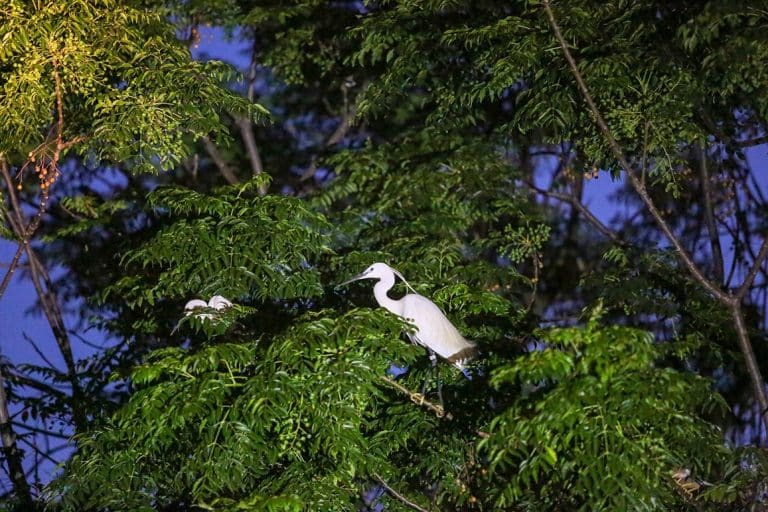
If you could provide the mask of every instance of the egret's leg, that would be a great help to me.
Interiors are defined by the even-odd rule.
[[[427,385],[431,378],[434,367],[434,364],[428,369],[421,387],[420,393],[422,396],[426,396]],[[434,357],[436,357],[433,352],[429,351],[430,355],[430,361]]]
[[[440,377],[440,370],[437,366],[437,357],[434,352],[430,351],[430,359],[432,363],[432,371],[436,373],[438,399],[441,407],[444,408],[444,404],[442,394],[442,383]]]
[[[437,364],[437,357],[436,353],[429,349],[428,350],[429,354],[429,358],[431,362],[431,365],[428,371],[421,388],[421,395],[425,396],[427,385],[430,380],[435,369]]]

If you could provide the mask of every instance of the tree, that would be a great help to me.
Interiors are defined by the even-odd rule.
[[[170,174],[148,177],[123,164],[105,192],[88,181],[111,171],[78,167],[82,180],[65,183],[68,197],[52,205],[45,259],[71,268],[75,278],[57,284],[60,300],[85,295],[91,299],[86,310],[117,339],[111,352],[95,355],[86,377],[99,383],[88,396],[101,397],[110,373],[127,387],[94,407],[63,475],[46,490],[49,504],[62,510],[313,509],[466,509],[723,508],[741,511],[763,498],[764,451],[724,446],[723,429],[736,425],[709,378],[727,394],[729,407],[760,405],[763,367],[750,351],[765,310],[765,243],[749,252],[765,218],[747,189],[728,197],[710,184],[713,176],[739,175],[748,188],[747,168],[730,162],[748,138],[756,143],[764,133],[766,105],[759,56],[765,53],[762,11],[744,5],[576,2],[567,3],[355,2],[322,3],[298,1],[288,4],[230,2],[148,5],[155,16],[169,15],[188,44],[194,45],[204,22],[236,27],[253,51],[242,94],[272,107],[275,124],[253,127],[230,94],[203,96],[201,105],[230,113],[223,120],[237,144],[221,144],[221,125],[191,131]],[[368,286],[339,290],[333,285],[380,259],[403,271],[418,291],[433,298],[484,354],[469,379],[441,364],[446,408],[418,393],[429,366],[423,350],[397,338],[407,325],[375,308]],[[598,169],[627,179],[647,222],[624,218],[607,226],[582,203],[585,177]],[[184,302],[223,293],[235,306],[183,316]],[[727,276],[718,228],[733,228],[733,237],[739,286]],[[534,178],[542,154],[557,164],[546,187]],[[701,207],[685,191],[695,185],[704,191]],[[162,24],[167,43],[175,45],[170,24]],[[718,206],[734,205],[734,224]],[[387,371],[392,363],[406,372],[397,378]],[[547,330],[555,311],[562,329]],[[709,250],[690,255],[704,240]]]
[[[61,371],[53,367],[21,369],[5,367],[3,371],[16,387],[8,396],[27,405],[33,420],[45,432],[52,430],[49,424],[58,419],[81,433],[89,429],[88,418],[105,382],[86,390],[88,377],[82,375],[73,357],[71,343],[48,271],[31,242],[46,213],[52,188],[71,167],[64,163],[73,158],[92,165],[118,162],[136,172],[156,171],[177,164],[190,152],[190,141],[184,137],[220,136],[224,134],[219,112],[224,109],[253,117],[262,112],[220,85],[227,71],[218,65],[193,62],[158,9],[148,10],[139,2],[115,2],[110,0],[63,2],[7,2],[0,10],[0,37],[4,41],[0,55],[1,82],[0,99],[0,167],[4,184],[3,217],[5,221],[3,235],[19,244],[0,282],[1,297],[23,257],[26,253],[29,273],[67,369]],[[0,404],[4,451],[10,468],[22,466],[5,394]],[[29,505],[29,486],[16,469],[9,470],[18,500]],[[38,430],[22,423],[23,441]],[[42,398],[24,396],[24,389],[42,392]],[[33,202],[33,214],[27,218],[26,203]],[[59,382],[66,383],[66,391],[56,388]]]

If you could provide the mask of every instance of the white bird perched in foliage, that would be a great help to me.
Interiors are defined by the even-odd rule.
[[[215,295],[207,302],[200,299],[194,299],[187,302],[184,307],[184,313],[186,317],[192,316],[202,321],[208,322],[214,319],[217,313],[233,306],[232,302],[226,298],[220,295]],[[175,333],[181,324],[181,319],[172,330],[171,334]]]
[[[476,345],[465,339],[445,315],[438,306],[424,296],[417,294],[400,273],[386,264],[379,262],[373,264],[360,274],[346,281],[342,285],[362,279],[379,279],[374,288],[374,297],[379,305],[416,327],[415,333],[409,333],[409,337],[413,343],[427,347],[434,362],[434,354],[437,354],[461,370],[469,360],[476,356]],[[386,294],[394,285],[396,275],[415,293],[410,293],[397,300],[391,298]]]
[[[214,315],[210,313],[202,312],[195,313],[195,310],[199,309],[203,310],[207,309],[212,310],[222,310],[232,306],[232,302],[220,295],[215,295],[206,303],[205,301],[198,299],[189,300],[185,305],[185,316],[189,316],[193,314],[198,318],[206,320],[212,319]]]

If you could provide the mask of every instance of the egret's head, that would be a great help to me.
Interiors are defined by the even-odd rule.
[[[341,286],[362,279],[377,279],[379,280],[391,278],[393,283],[395,275],[405,283],[405,284],[412,292],[416,293],[412,286],[406,281],[402,274],[385,263],[378,262],[371,265],[364,271],[350,279],[338,285]]]
[[[346,281],[339,285],[344,285],[362,279],[382,279],[386,277],[398,274],[396,271],[386,264],[381,262],[377,262],[369,266],[366,270]]]

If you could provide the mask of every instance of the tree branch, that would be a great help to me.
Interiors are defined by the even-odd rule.
[[[9,412],[2,368],[0,368],[0,437],[2,441],[2,447],[8,469],[9,476],[13,485],[13,491],[20,503],[28,510],[32,510],[32,498],[29,484],[26,479],[23,467],[23,453],[18,447],[13,429]]]
[[[608,238],[614,243],[620,246],[628,245],[612,230],[606,226],[580,201],[576,197],[566,194],[545,190],[535,186],[534,183],[526,182],[526,185],[535,192],[569,204],[575,208],[601,233]]]
[[[754,260],[752,265],[748,273],[743,282],[735,293],[734,298],[735,301],[741,302],[745,296],[759,271],[762,264],[768,255],[768,236],[763,241],[760,249]]]
[[[696,281],[730,309],[740,348],[752,383],[754,395],[760,408],[763,423],[768,431],[768,396],[741,311],[741,300],[738,295],[732,295],[725,292],[706,278],[689,255],[655,206],[643,185],[634,174],[621,148],[598,109],[586,85],[559,27],[548,0],[543,0],[543,5],[551,27],[567,61],[579,88],[601,132],[608,142],[614,156],[625,172],[635,190],[668,240],[674,247],[680,259]],[[750,273],[753,280],[760,262],[765,256],[765,241],[761,251],[762,257],[756,258]],[[745,283],[748,288],[750,282],[748,278]],[[741,293],[744,284],[738,289]]]
[[[84,408],[85,403],[72,350],[71,342],[67,333],[62,314],[53,290],[53,284],[45,268],[30,244],[26,242],[24,246],[29,262],[30,276],[41,306],[52,332],[67,369],[67,377],[71,385],[72,395],[69,401],[76,430],[80,432],[86,430],[87,422]],[[13,187],[7,163],[3,160],[0,164],[0,171],[8,189],[8,194],[15,217],[8,211],[9,222],[18,236],[23,240],[25,235],[22,213],[16,192]],[[32,342],[34,348],[49,365],[53,366]]]
[[[68,146],[63,140],[64,119],[63,114],[63,97],[58,58],[54,53],[52,57],[55,98],[55,107],[57,114],[54,137],[55,145],[49,161],[45,163],[46,142],[37,149],[41,154],[39,160],[41,160],[37,167],[39,173],[41,193],[37,212],[24,230],[13,258],[0,285],[0,298],[4,295],[25,248],[29,246],[31,238],[38,228],[46,209],[49,196],[50,188],[55,182],[60,174],[58,166],[62,151]],[[7,164],[3,157],[2,161],[7,171]],[[37,158],[34,151],[29,158]],[[27,163],[34,162],[31,159]]]
[[[747,327],[745,323],[740,301],[734,300],[729,304],[732,318],[741,350],[744,357],[745,364],[752,381],[753,388],[759,409],[759,415],[762,419],[764,426],[768,432],[768,401],[757,360],[752,347]]]
[[[263,164],[253,131],[251,122],[249,118],[242,116],[235,116],[235,123],[239,128],[248,157],[250,162],[253,175],[257,176],[263,173]],[[254,39],[248,77],[247,97],[249,101],[253,102],[255,98],[255,82],[257,74],[257,58],[258,50]],[[259,187],[259,194],[262,196],[266,194],[267,190],[266,186]]]
[[[204,147],[206,151],[218,169],[220,173],[229,184],[234,185],[239,183],[239,181],[231,167],[226,162],[216,146],[206,135],[202,139]]]
[[[414,393],[392,379],[382,375],[380,378],[402,393],[408,395],[411,400],[418,405],[425,407],[434,413],[439,418],[453,419],[452,413],[446,413],[443,407],[432,403],[426,400],[424,396],[420,393]]]
[[[69,397],[62,391],[44,382],[40,381],[8,368],[4,368],[8,376],[7,380],[18,383],[18,384],[32,388],[57,398],[63,401],[67,401]]]
[[[250,119],[242,116],[235,117],[235,122],[239,128],[246,150],[250,162],[253,175],[257,176],[263,173],[263,165],[253,131]],[[267,190],[260,191],[261,196],[265,194]]]
[[[581,93],[585,100],[601,132],[608,142],[614,156],[625,172],[632,186],[647,208],[667,239],[674,248],[683,264],[689,271],[697,282],[714,296],[724,302],[730,301],[730,296],[706,278],[690,256],[656,207],[640,180],[635,176],[624,153],[597,107],[587,87],[557,23],[548,0],[543,0],[543,5],[555,36],[560,45]]]
[[[700,170],[702,186],[702,190],[704,198],[704,219],[707,227],[714,264],[714,268],[715,276],[719,284],[724,285],[725,274],[724,272],[723,257],[718,230],[714,219],[710,180],[707,168],[707,155],[704,146],[699,147],[700,157]]]
[[[375,479],[388,493],[401,502],[407,506],[411,508],[420,512],[431,512],[411,501],[396,491],[382,478],[378,474],[372,473]]]
[[[24,340],[28,342],[33,349],[41,360],[45,362],[51,370],[61,373],[56,366],[40,348],[37,344],[26,332],[22,332],[22,336]]]
[[[12,424],[17,427],[28,431],[32,433],[38,434],[46,436],[50,436],[56,438],[66,441],[71,441],[72,436],[37,427],[34,427],[22,422],[13,421]]]

